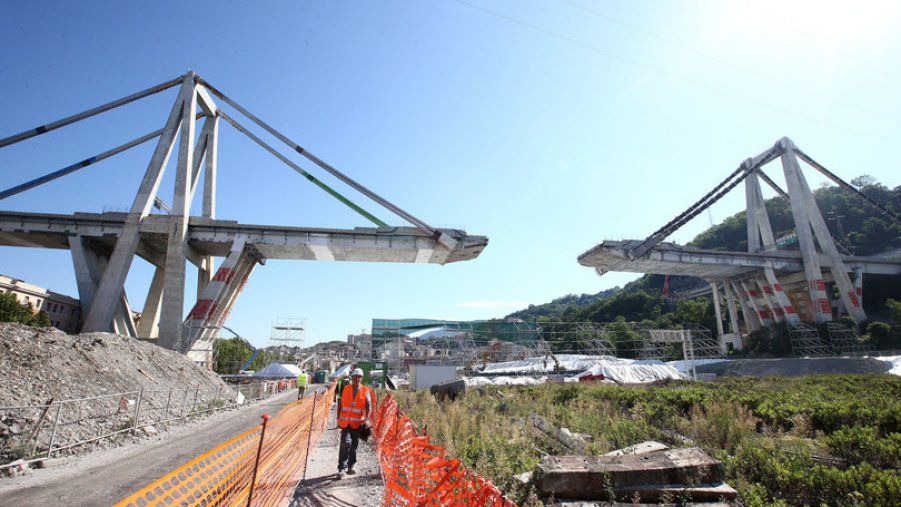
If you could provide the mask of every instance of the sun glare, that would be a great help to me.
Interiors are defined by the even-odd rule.
[[[892,0],[866,0],[859,2],[849,2],[845,0],[763,0],[759,1],[741,1],[717,3],[719,11],[716,16],[715,30],[720,33],[785,31],[795,28],[797,32],[831,43],[846,43],[855,37],[862,35],[874,35],[886,29],[886,22],[899,11],[899,2]]]

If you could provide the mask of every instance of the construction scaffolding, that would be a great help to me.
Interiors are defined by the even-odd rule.
[[[829,344],[822,340],[817,328],[805,323],[801,322],[789,326],[789,334],[792,351],[794,357],[821,357],[833,355],[832,350]]]
[[[862,343],[856,330],[841,323],[833,322],[827,322],[827,329],[832,348],[836,355],[854,355],[864,353],[870,350],[868,346]]]
[[[648,360],[703,359],[722,357],[724,352],[710,330],[698,325],[687,325],[684,329],[670,330],[654,329],[645,323],[620,321],[611,323],[581,322],[472,321],[467,322],[424,319],[374,319],[372,327],[372,355],[367,359],[388,361],[390,369],[397,371],[411,363],[437,363],[467,366],[477,362],[504,362],[536,357],[547,357],[556,354],[577,354],[593,356],[609,356]]]
[[[272,324],[268,347],[274,347],[295,348],[299,349],[303,348],[303,338],[306,327],[305,319],[301,318],[278,318]]]

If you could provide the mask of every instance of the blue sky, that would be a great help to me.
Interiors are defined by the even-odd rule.
[[[179,2],[42,2],[6,0],[0,20],[0,135],[5,137],[138,91],[192,69],[233,99],[328,162],[427,223],[490,237],[490,244],[477,260],[448,266],[272,261],[256,270],[226,324],[259,346],[267,342],[275,318],[306,318],[306,343],[346,337],[369,327],[372,318],[490,319],[570,293],[592,293],[633,280],[635,275],[610,273],[601,277],[576,263],[576,257],[602,240],[645,237],[697,200],[747,159],[785,136],[845,180],[867,173],[889,186],[899,185],[898,154],[901,149],[901,9],[896,2],[781,2],[526,0]],[[226,125],[220,137],[218,217],[250,223],[346,228],[368,224]],[[98,153],[161,127],[175,97],[173,90],[0,151],[0,186],[4,189]],[[128,209],[150,157],[152,142],[60,180],[3,201],[0,209],[55,213]],[[68,252],[0,248],[0,272],[78,297]],[[739,189],[669,238],[682,243],[742,208],[744,192]],[[135,263],[126,285],[134,309],[142,307],[151,270],[143,261]],[[296,156],[294,160],[391,224],[402,222]],[[766,172],[781,182],[781,168],[771,164]],[[807,171],[812,187],[823,180]],[[171,177],[160,192],[171,195]]]

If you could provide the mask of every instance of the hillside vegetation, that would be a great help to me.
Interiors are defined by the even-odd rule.
[[[455,401],[439,402],[427,391],[397,393],[402,410],[430,434],[433,443],[446,447],[450,455],[462,460],[465,466],[484,476],[524,506],[544,505],[513,477],[533,470],[544,455],[573,454],[527,423],[531,414],[539,415],[554,426],[586,435],[586,454],[598,455],[648,440],[659,440],[673,447],[699,446],[725,464],[727,482],[738,490],[742,504],[748,506],[830,505],[841,506],[895,506],[901,493],[901,378],[893,375],[824,375],[798,378],[733,378],[716,382],[681,381],[642,386],[559,384],[469,390]]]
[[[677,301],[663,298],[661,294],[665,279],[664,275],[646,275],[622,288],[615,288],[592,295],[567,295],[545,304],[535,305],[504,317],[538,321],[569,322],[589,321],[594,322],[646,322],[660,328],[669,328],[687,323],[698,323],[710,329],[715,329],[714,307],[705,300]],[[833,236],[847,254],[866,256],[901,249],[901,226],[853,194],[834,186],[824,186],[814,192],[817,203]],[[860,330],[867,333],[872,345],[878,348],[901,347],[901,284],[898,276],[882,275],[867,275],[864,279],[864,309],[874,322]],[[689,245],[714,250],[747,251],[746,212],[740,212],[699,234]],[[776,238],[786,238],[780,249],[797,251],[798,245],[790,239],[794,228],[789,202],[780,196],[765,201]],[[895,214],[901,214],[901,186],[890,189],[866,176],[851,180],[861,192]],[[703,286],[706,282],[695,278],[674,276],[669,279],[670,291],[683,291]],[[763,344],[759,347],[761,352],[777,352],[780,345],[767,342],[782,340],[778,331],[775,336],[758,338]]]

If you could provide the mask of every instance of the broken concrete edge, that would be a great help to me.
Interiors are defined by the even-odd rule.
[[[647,500],[664,498],[672,491],[683,497],[698,499],[734,498],[737,494],[732,488],[724,484],[724,468],[721,462],[709,456],[697,447],[685,449],[660,450],[631,454],[607,456],[549,456],[543,459],[536,470],[535,481],[538,496],[592,500],[641,497]]]
[[[613,493],[614,501],[622,501],[632,503],[637,502],[652,502],[656,505],[662,501],[675,501],[679,499],[687,499],[691,502],[712,502],[736,499],[738,495],[737,491],[726,483],[717,483],[713,484],[697,484],[693,485],[675,484],[650,484],[637,487],[615,488],[611,491],[599,491],[597,495],[583,498],[559,498],[560,501],[569,503],[599,500],[607,502],[612,501],[608,498],[609,493]]]
[[[670,447],[660,442],[654,441],[645,441],[638,444],[620,449],[609,452],[603,455],[612,457],[616,456],[635,455],[652,452],[668,450]]]

